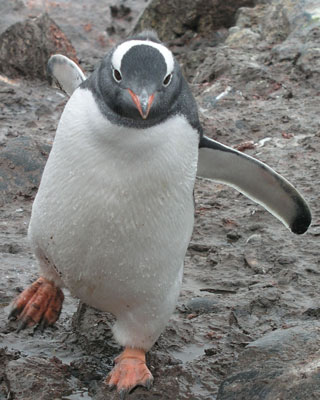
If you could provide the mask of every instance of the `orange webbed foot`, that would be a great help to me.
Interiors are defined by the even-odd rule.
[[[22,292],[14,302],[11,311],[9,315],[9,319],[16,319],[20,320],[18,331],[38,324],[42,330],[49,326],[54,324],[58,318],[60,314],[64,297],[62,290],[56,286],[53,282],[46,279],[46,278],[41,277],[29,287]]]
[[[126,348],[120,356],[115,359],[115,366],[106,378],[106,382],[110,388],[116,387],[120,395],[120,398],[124,399],[126,394],[128,393],[137,386],[143,386],[149,389],[151,388],[153,381],[153,377],[147,366],[146,367],[145,351],[140,349]]]

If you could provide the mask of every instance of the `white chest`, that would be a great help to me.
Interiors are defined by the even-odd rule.
[[[101,115],[89,90],[77,89],[67,105],[59,125],[54,145],[44,172],[39,191],[34,204],[30,229],[30,235],[35,246],[40,246],[60,271],[66,284],[81,298],[80,282],[84,282],[86,287],[98,279],[104,282],[103,288],[111,290],[115,280],[123,284],[141,278],[165,282],[170,280],[170,273],[177,274],[181,267],[193,227],[193,188],[197,166],[198,148],[198,135],[182,116],[176,116],[158,126],[142,130],[114,126]]]

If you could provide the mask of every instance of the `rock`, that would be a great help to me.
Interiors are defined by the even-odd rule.
[[[33,197],[41,179],[43,169],[50,151],[50,146],[38,143],[36,140],[26,136],[21,136],[19,137],[13,138],[7,143],[6,147],[0,149],[0,164],[1,168],[0,181],[0,191],[3,199],[10,195],[21,195],[29,197]]]
[[[273,47],[272,51],[272,55],[280,62],[285,61],[291,61],[295,62],[298,58],[300,54],[302,46],[302,44],[298,42],[294,39],[289,39],[284,42],[278,45]]]
[[[289,61],[308,76],[320,73],[320,53],[317,45],[320,35],[320,22],[315,18],[316,12],[307,1],[303,6],[299,0],[281,2],[274,0],[270,3],[259,4],[254,8],[242,7],[238,9],[236,16],[236,25],[229,29],[229,34],[223,43],[189,51],[186,55],[177,55],[185,74],[192,83],[200,83],[211,82],[223,76],[231,77],[238,82],[243,81],[249,82],[258,81],[273,82],[274,78],[269,76],[268,69],[262,56],[257,56],[257,48],[264,50],[273,45],[272,54],[277,61]],[[260,91],[262,96],[269,91],[269,83]]]
[[[292,5],[287,1],[282,2],[275,0],[263,8],[257,7],[255,11],[260,25],[261,34],[263,39],[267,42],[272,45],[283,42],[288,36],[290,32],[290,25],[289,18],[286,11]]]
[[[19,22],[11,26],[4,32],[0,36],[0,72],[11,78],[19,77],[46,80],[46,70],[47,62],[50,56],[55,53],[64,54],[78,63],[75,50],[70,42],[65,35],[55,23],[46,13],[36,18],[29,18],[23,22]]]
[[[302,4],[300,0],[287,0],[283,1],[273,0],[255,6],[253,1],[248,4],[244,1],[223,3],[219,0],[206,2],[199,0],[195,2],[181,0],[174,2],[158,0],[153,0],[145,10],[135,27],[134,33],[144,29],[155,29],[161,39],[172,44],[172,49],[182,66],[184,74],[191,83],[198,84],[211,82],[221,77],[231,77],[237,82],[244,81],[248,82],[264,80],[267,84],[259,91],[262,96],[266,95],[270,90],[269,83],[274,82],[274,78],[269,76],[266,60],[257,54],[257,47],[263,51],[273,46],[272,54],[278,61],[289,60],[308,76],[319,72],[320,56],[318,48],[315,44],[318,33],[316,28],[320,25],[316,17],[316,9],[312,8],[311,0]],[[216,33],[221,27],[230,28],[228,35],[222,34],[220,42],[216,40]],[[187,44],[189,48],[188,52],[180,52],[178,47]],[[209,42],[199,41],[199,37],[206,37]],[[312,41],[310,45],[306,40]],[[248,90],[252,89],[250,84]]]
[[[201,297],[196,297],[198,298],[193,298],[189,301],[187,302],[186,306],[187,310],[193,313],[207,313],[216,312],[219,308],[217,300],[215,300],[211,298]]]
[[[16,243],[6,243],[4,244],[0,244],[0,252],[3,253],[14,254],[18,254],[21,250],[21,246]]]
[[[69,371],[69,367],[56,358],[49,359],[37,357],[29,357],[25,358],[21,358],[9,362],[6,371],[6,379],[10,388],[12,398],[27,400],[39,399],[40,400],[48,400],[59,399],[63,396],[71,395],[74,390],[79,386],[79,382],[76,378],[72,378]]]
[[[320,36],[320,29],[319,8],[317,4],[310,0],[303,2],[297,0],[293,1],[285,1],[283,5],[282,12],[288,22],[288,34],[286,40],[276,46],[272,50],[273,57],[280,61],[290,60],[304,73],[309,77],[314,74],[320,74],[320,53],[318,44]]]
[[[224,1],[220,0],[178,0],[173,2],[169,0],[153,0],[147,7],[136,24],[133,32],[138,32],[144,29],[153,29],[157,31],[160,38],[165,42],[172,40],[189,32],[196,33],[204,37],[211,37],[215,31],[222,27],[230,27],[234,25],[235,17],[237,9],[245,6],[249,7],[254,5],[254,0],[239,0],[236,2],[229,0]]]
[[[116,5],[112,5],[110,6],[110,10],[112,18],[118,18],[120,19],[125,18],[130,21],[131,19],[129,16],[131,12],[131,8],[121,4],[120,6]]]
[[[206,253],[210,251],[211,250],[211,246],[206,244],[200,243],[190,242],[189,247],[188,245],[189,250],[191,250],[195,252],[202,253]]]
[[[8,363],[12,360],[19,358],[19,355],[14,353],[7,350],[7,348],[0,348],[0,383],[1,381],[0,388],[0,399],[7,399],[12,398],[10,394],[10,388],[8,380],[6,378],[6,370]]]
[[[268,72],[267,68],[252,57],[250,53],[239,48],[232,48],[228,46],[220,46],[216,48],[207,48],[205,52],[205,57],[199,51],[193,52],[192,56],[196,58],[197,54],[201,56],[198,60],[194,59],[193,64],[196,68],[196,71],[192,70],[188,64],[186,66],[183,62],[183,68],[186,75],[192,77],[193,83],[199,83],[210,82],[222,76],[231,76],[238,82],[248,82],[268,78]]]
[[[238,27],[234,27],[229,29],[230,33],[230,34],[226,40],[225,43],[230,46],[233,47],[242,47],[240,48],[248,47],[252,48],[261,38],[259,34],[255,32],[248,28],[239,29]]]
[[[315,48],[314,44],[310,44],[310,45],[307,44],[301,48],[301,54],[298,59],[296,65],[309,77],[314,74],[319,76],[320,74],[320,48]]]
[[[229,376],[220,385],[217,400],[270,400],[279,399],[283,400],[302,399],[313,399],[320,398],[320,354],[319,350],[320,340],[320,322],[312,321],[286,329],[279,329],[265,335],[247,346],[231,369]]]

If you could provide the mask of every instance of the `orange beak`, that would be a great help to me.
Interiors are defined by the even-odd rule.
[[[154,94],[148,96],[147,92],[144,89],[140,95],[140,96],[136,95],[131,89],[127,89],[130,95],[140,114],[143,119],[147,118],[150,111],[151,106],[154,99]]]

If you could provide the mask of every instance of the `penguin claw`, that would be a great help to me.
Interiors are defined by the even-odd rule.
[[[122,389],[118,392],[120,400],[124,400],[126,396],[129,392],[131,390],[126,389]]]
[[[18,334],[21,330],[22,330],[26,328],[28,324],[28,321],[27,320],[23,321],[22,319],[18,325],[17,330],[16,330]]]
[[[21,311],[21,310],[17,308],[13,308],[15,309],[12,309],[8,316],[9,321],[15,321],[20,313]]]
[[[36,326],[37,327],[35,328],[41,332],[43,332],[49,325],[47,320],[43,318],[40,323]]]
[[[58,318],[60,314],[64,297],[62,290],[54,285],[54,283],[42,277],[41,277],[29,287],[23,291],[13,303],[13,307],[8,317],[11,320],[16,319],[20,320],[17,330],[19,332],[24,329],[35,325],[39,327],[39,329],[43,331],[48,326],[54,324]]]
[[[150,377],[144,384],[143,386],[147,388],[146,389],[150,390],[152,388],[153,384],[153,377]]]

